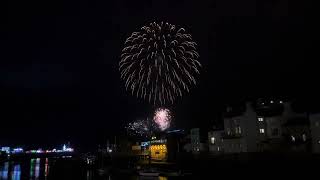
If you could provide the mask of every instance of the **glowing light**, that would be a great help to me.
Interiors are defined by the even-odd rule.
[[[265,133],[265,129],[259,129],[260,133],[263,134]]]
[[[125,86],[127,90],[138,97],[149,101],[149,103],[162,105],[169,104],[173,104],[177,97],[182,97],[185,92],[189,92],[191,86],[196,84],[196,80],[195,75],[200,74],[199,70],[201,66],[200,62],[198,61],[199,55],[196,49],[197,44],[192,40],[192,36],[186,33],[185,28],[178,28],[174,25],[162,22],[158,24],[154,22],[142,27],[139,32],[133,32],[130,37],[125,40],[125,48],[123,48],[119,65],[119,70],[121,74],[121,78],[125,81]]]
[[[163,131],[169,128],[170,127],[171,119],[171,114],[169,110],[167,109],[160,108],[156,110],[154,116],[153,121],[154,119],[154,121],[157,125],[160,130]]]
[[[2,146],[1,151],[8,153],[10,153],[10,147],[3,147]]]
[[[12,153],[23,153],[23,149],[21,148],[17,148],[13,149]]]
[[[211,144],[215,144],[215,137],[211,137]]]

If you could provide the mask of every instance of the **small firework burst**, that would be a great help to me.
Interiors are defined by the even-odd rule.
[[[171,121],[171,111],[170,113],[169,109],[161,108],[159,108],[155,111],[153,119],[158,128],[162,131],[166,130],[170,127]]]
[[[129,134],[133,135],[144,136],[144,137],[149,136],[152,132],[154,128],[154,124],[147,119],[148,120],[138,120],[127,124],[126,128]]]

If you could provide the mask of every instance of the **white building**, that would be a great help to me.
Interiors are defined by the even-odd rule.
[[[312,149],[314,153],[320,153],[320,113],[316,113],[318,114],[311,114],[309,118],[310,122],[310,126],[312,141]]]
[[[257,141],[258,137],[257,128],[257,117],[255,112],[252,107],[251,103],[246,103],[246,108],[245,112],[238,116],[226,117],[224,119],[224,130],[220,131],[212,131],[208,133],[209,144],[209,148],[210,152],[214,152],[214,153],[222,151],[226,153],[252,152],[257,151]],[[212,143],[213,141],[214,139],[214,143]]]
[[[308,143],[311,138],[312,141],[313,152],[317,152],[320,153],[320,114],[314,114],[310,116],[310,126],[304,122],[309,120],[308,119],[307,113],[296,113],[291,108],[291,103],[288,102],[284,103],[281,101],[278,107],[283,107],[283,112],[269,115],[261,113],[257,114],[250,103],[246,103],[246,110],[242,114],[228,117],[224,117],[224,130],[217,130],[208,132],[209,147],[209,151],[213,153],[223,152],[226,153],[254,152],[263,151],[292,151],[290,150],[299,151],[308,151]],[[271,106],[275,105],[273,100]],[[267,106],[263,106],[262,108],[267,108]],[[288,147],[284,146],[285,143]]]

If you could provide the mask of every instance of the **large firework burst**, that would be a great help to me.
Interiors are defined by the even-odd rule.
[[[172,104],[179,95],[181,98],[185,91],[189,92],[190,86],[196,84],[195,74],[199,74],[199,69],[201,65],[198,60],[199,55],[196,49],[197,44],[192,40],[192,36],[186,33],[185,28],[178,28],[174,25],[162,22],[158,24],[154,22],[146,26],[143,26],[139,32],[133,32],[129,38],[125,42],[125,47],[122,51],[120,65],[119,69],[121,73],[121,77],[125,82],[125,86],[132,94],[144,99],[147,99],[150,103],[164,105],[170,103]]]
[[[159,108],[155,111],[153,119],[155,123],[156,123],[158,128],[162,131],[166,130],[170,127],[171,121],[171,112],[167,109],[161,108]]]

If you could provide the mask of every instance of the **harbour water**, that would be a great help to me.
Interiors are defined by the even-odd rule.
[[[127,179],[135,180],[140,179],[144,179],[136,176],[126,176],[116,175],[118,176],[106,175],[102,176],[98,175],[96,170],[84,167],[82,167],[78,160],[64,159],[38,158],[35,158],[21,161],[9,161],[0,163],[0,180],[60,180],[64,179],[69,180],[104,180]],[[167,180],[167,177],[158,177],[150,179]]]

